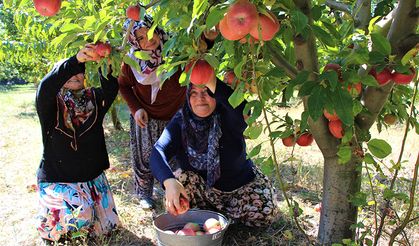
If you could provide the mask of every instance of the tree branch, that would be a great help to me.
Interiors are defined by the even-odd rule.
[[[351,15],[351,9],[349,5],[340,2],[329,0],[327,0],[326,3],[326,5],[330,7],[332,9],[334,9],[342,11]]]
[[[269,42],[267,42],[266,45],[267,48],[271,54],[271,60],[272,62],[275,66],[283,68],[288,76],[293,79],[295,78],[298,72],[295,67],[290,64],[282,55],[281,53],[277,51],[273,45]]]
[[[415,32],[416,27],[418,23],[418,15],[415,10],[416,0],[402,0],[404,1],[399,1],[394,18],[387,37],[390,42],[392,49],[392,54],[396,54],[400,58],[405,54],[397,53],[400,51],[400,47],[401,41]]]
[[[364,30],[367,34],[368,32],[368,28],[369,22],[371,18],[371,0],[357,0],[355,7],[355,10],[353,14],[354,15],[354,19],[355,27]]]
[[[364,102],[364,106],[368,109],[368,113],[361,113],[357,115],[355,120],[359,127],[364,130],[368,130],[373,125],[385,103],[388,99],[389,94],[393,87],[394,83],[391,82],[386,85],[381,87],[367,87],[364,94],[362,99]]]

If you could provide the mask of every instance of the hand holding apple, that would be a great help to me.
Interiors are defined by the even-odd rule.
[[[77,53],[76,57],[79,63],[82,63],[90,61],[96,61],[100,60],[100,56],[97,54],[96,50],[96,46],[93,44],[88,43]]]
[[[184,187],[183,186],[177,179],[173,178],[169,178],[164,181],[163,184],[165,188],[166,192],[165,193],[165,205],[166,209],[170,214],[175,215],[175,216],[180,214],[186,212],[189,207],[189,203],[186,203],[188,204],[188,208],[186,210],[185,208],[185,204],[182,204],[181,203],[181,197],[186,198],[186,200],[188,200],[188,196]]]

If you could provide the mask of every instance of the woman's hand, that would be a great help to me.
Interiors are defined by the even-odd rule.
[[[96,49],[94,44],[86,44],[84,48],[83,48],[77,53],[76,57],[79,63],[84,63],[90,61],[98,61],[100,60],[100,56],[96,53]]]
[[[185,189],[183,186],[177,179],[173,178],[169,178],[164,181],[163,184],[165,188],[165,206],[167,211],[171,214],[176,216],[185,212],[189,209],[189,205],[188,203],[186,208],[184,202],[185,201],[181,202],[180,200],[185,198],[189,200]]]
[[[148,122],[148,114],[144,109],[140,108],[141,109],[137,110],[134,116],[135,121],[137,125],[138,125],[142,128],[145,128]]]

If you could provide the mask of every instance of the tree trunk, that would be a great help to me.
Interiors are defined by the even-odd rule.
[[[349,201],[352,195],[353,195],[360,190],[361,180],[361,176],[356,167],[359,165],[355,161],[351,161],[343,165],[338,163],[338,157],[325,158],[324,165],[323,190],[322,207],[319,227],[318,238],[320,245],[330,245],[333,243],[341,243],[343,238],[354,239],[355,232],[349,228],[352,225],[357,223],[357,207],[353,206]]]
[[[116,108],[113,104],[111,107],[110,113],[111,111],[111,117],[114,128],[114,129],[119,130],[123,130],[123,128],[118,116],[116,109]]]

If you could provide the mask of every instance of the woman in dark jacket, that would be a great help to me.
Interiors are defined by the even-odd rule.
[[[188,89],[187,100],[183,108],[172,119],[155,145],[151,157],[151,169],[155,177],[165,188],[166,208],[170,213],[175,215],[184,212],[184,207],[180,205],[179,199],[182,196],[188,199],[191,207],[206,208],[214,208],[231,218],[250,226],[264,226],[269,224],[275,219],[274,190],[270,181],[253,163],[246,155],[246,146],[243,133],[247,126],[243,116],[244,102],[236,108],[232,107],[227,100],[233,91],[230,87],[215,78],[204,87],[191,84]],[[166,161],[175,156],[182,170],[181,175],[174,175]]]
[[[41,126],[44,150],[42,159],[37,174],[39,190],[40,212],[38,218],[37,228],[43,238],[48,240],[55,241],[76,231],[83,232],[93,236],[106,234],[120,224],[111,191],[104,170],[110,166],[105,143],[104,132],[102,125],[105,114],[116,97],[118,90],[117,79],[108,74],[106,78],[100,73],[101,88],[84,88],[84,82],[85,62],[94,61],[97,56],[93,45],[88,44],[77,53],[77,55],[56,64],[50,73],[43,78],[38,88],[36,99],[36,107]]]

